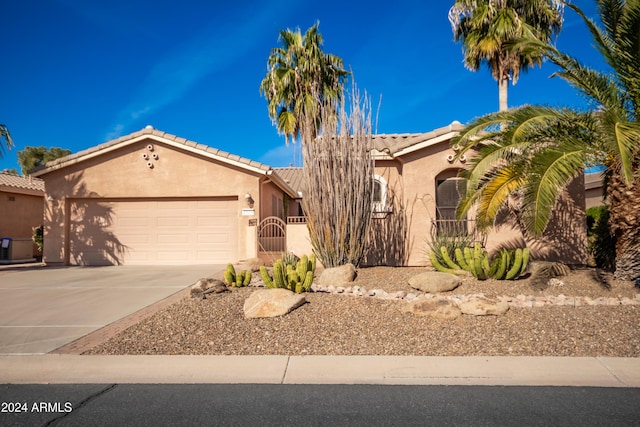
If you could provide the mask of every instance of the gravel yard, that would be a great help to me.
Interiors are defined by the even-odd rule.
[[[245,320],[243,313],[243,302],[255,288],[249,287],[218,294],[210,294],[207,299],[185,298],[157,312],[84,354],[125,354],[262,355],[275,354],[298,355],[411,355],[434,356],[585,356],[640,357],[640,304],[560,306],[552,305],[524,308],[513,307],[503,316],[476,316],[464,315],[453,321],[438,320],[402,312],[401,307],[408,302],[360,296],[309,293],[305,304],[284,317]],[[602,285],[591,269],[583,269],[559,278],[564,283],[541,290],[533,288],[530,279],[514,281],[478,281],[468,276],[450,295],[465,295],[483,293],[488,296],[507,296],[524,299],[545,296],[588,297],[592,299],[628,299],[640,303],[640,289],[634,288],[633,283],[610,280],[610,287]],[[408,278],[428,269],[375,267],[359,269],[355,285],[371,290],[382,289],[390,293],[398,291],[415,292],[407,283]]]

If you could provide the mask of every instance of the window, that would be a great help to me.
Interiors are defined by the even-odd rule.
[[[383,177],[378,175],[374,175],[373,182],[373,212],[387,212],[387,182]]]
[[[454,176],[452,177],[436,179],[436,217],[438,230],[438,234],[457,235],[466,235],[468,231],[467,219],[457,220],[456,210],[459,203],[466,194],[466,179]]]
[[[279,197],[276,195],[272,195],[272,215],[280,218],[285,219],[284,217],[283,206],[283,199]]]

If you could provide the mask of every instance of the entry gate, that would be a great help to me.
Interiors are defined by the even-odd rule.
[[[270,216],[261,221],[258,227],[258,241],[260,252],[286,252],[286,225],[285,221],[278,217]]]

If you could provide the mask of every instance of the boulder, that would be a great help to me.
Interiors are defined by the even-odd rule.
[[[349,263],[342,266],[330,268],[325,268],[318,279],[320,286],[330,286],[328,285],[339,286],[347,285],[352,282],[353,282],[356,276],[356,267],[352,264]]]
[[[436,297],[436,298],[423,299],[415,300],[403,307],[403,311],[412,313],[416,315],[425,316],[442,320],[453,320],[457,318],[461,315],[461,310],[455,303],[445,298],[440,298]]]
[[[241,271],[248,270],[246,271],[256,272],[260,270],[260,267],[265,265],[264,261],[259,258],[251,258],[246,260],[242,263],[242,264],[239,270]]]
[[[505,301],[500,300],[496,298],[491,298],[477,295],[473,295],[458,304],[463,314],[480,316],[483,315],[504,315],[509,309],[509,304]]]
[[[283,316],[305,303],[306,299],[304,295],[295,293],[283,288],[278,288],[274,289],[261,289],[254,292],[245,300],[244,307],[244,312],[245,318],[259,318]]]
[[[225,285],[221,280],[209,278],[200,278],[191,288],[190,294],[192,298],[193,297],[201,295],[204,293],[210,293],[214,292],[217,293],[229,291]]]
[[[461,284],[461,278],[452,274],[440,272],[425,272],[409,278],[409,285],[413,288],[424,292],[431,293],[445,292],[453,290]]]

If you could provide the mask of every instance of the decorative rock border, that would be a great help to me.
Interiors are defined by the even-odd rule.
[[[510,307],[529,308],[548,306],[589,306],[604,305],[608,306],[627,305],[640,305],[640,294],[636,294],[634,299],[626,297],[621,298],[611,297],[605,297],[593,298],[586,296],[567,296],[561,294],[554,296],[532,296],[518,295],[514,297],[505,295],[497,296],[497,299],[508,303]],[[388,293],[381,289],[366,290],[365,288],[360,286],[342,287],[335,287],[331,285],[324,287],[314,283],[311,291],[329,293],[338,295],[353,296],[372,297],[387,300],[404,300],[408,302],[420,299],[426,299],[438,297],[448,299],[458,304],[474,296],[486,296],[481,293],[469,295],[453,294],[455,295],[421,293],[419,294],[403,291],[399,291]]]
[[[593,298],[586,296],[566,296],[562,294],[543,296],[519,295],[515,296],[501,295],[494,297],[499,300],[507,302],[511,308],[533,308],[547,306],[567,306],[571,307],[588,306],[640,305],[640,292],[633,299],[628,297],[605,297]],[[436,294],[399,291],[389,293],[381,289],[368,290],[364,287],[356,285],[350,286],[324,286],[314,282],[311,287],[311,291],[317,293],[328,293],[336,295],[375,298],[386,300],[393,300],[410,302],[421,299],[437,298],[446,298],[458,304],[475,296],[485,297],[484,293],[478,293],[469,295],[440,293]],[[249,286],[260,288],[266,287],[260,278],[255,278]]]

